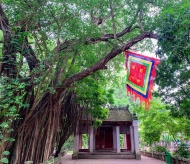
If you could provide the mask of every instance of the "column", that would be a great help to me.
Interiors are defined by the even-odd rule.
[[[138,121],[136,115],[137,114],[133,114],[133,122],[132,123],[134,135],[134,150],[136,158],[137,159],[141,159],[141,157],[139,147],[139,143],[138,128]]]
[[[134,127],[130,126],[130,130],[131,144],[131,152],[134,152],[134,134],[133,136],[134,132],[133,134],[133,128]]]
[[[94,147],[93,149],[94,143],[94,136],[93,132],[94,132],[93,126],[91,126],[90,129],[90,133],[89,137],[90,141],[89,150],[90,152],[94,152],[93,151]]]
[[[79,149],[82,149],[82,134],[79,134]]]
[[[124,149],[127,149],[127,134],[124,134]]]
[[[74,146],[73,150],[73,154],[77,154],[79,151],[79,134],[77,132],[74,137],[74,145],[72,146]]]
[[[140,153],[139,148],[139,143],[138,130],[138,120],[133,120],[133,124],[134,134],[134,149],[136,154]]]
[[[120,126],[116,126],[116,137],[117,149],[117,153],[120,153]]]
[[[116,150],[117,150],[117,146],[116,135],[116,128],[117,127],[113,126],[113,149]]]
[[[94,128],[93,134],[94,138],[93,136],[93,151],[94,151],[96,147],[95,143],[96,145],[95,136],[96,134],[94,133],[96,133]]]
[[[75,133],[74,134],[73,148],[72,160],[73,159],[78,159],[79,147],[79,124],[77,124]]]

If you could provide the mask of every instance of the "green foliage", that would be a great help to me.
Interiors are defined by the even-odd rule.
[[[163,133],[162,136],[162,140],[167,144],[169,144],[169,142],[175,141],[173,136],[166,134]]]
[[[158,55],[161,59],[161,64],[158,66],[157,77],[156,81],[159,86],[159,92],[162,97],[164,101],[170,104],[174,104],[170,108],[173,112],[172,111],[173,116],[177,117],[181,117],[186,116],[184,117],[190,118],[189,102],[190,100],[190,87],[189,83],[190,71],[189,72],[190,64],[190,51],[189,36],[190,30],[189,26],[190,22],[190,1],[185,0],[174,3],[172,2],[162,10],[162,14],[160,18],[160,26],[158,31],[159,37],[158,44],[159,46]]]
[[[4,150],[3,155],[9,155],[11,153],[9,151],[5,151]]]
[[[72,150],[73,148],[73,143],[74,137],[72,136],[70,136],[67,141],[66,141],[62,147],[62,150]]]
[[[102,125],[102,120],[98,119],[95,119],[93,125],[93,127],[97,129],[98,127]]]
[[[169,112],[165,111],[165,107],[161,102],[157,101],[152,101],[151,104],[150,110],[145,110],[140,107],[135,109],[136,112],[139,120],[140,120],[140,133],[141,139],[151,146],[153,142],[159,141],[161,135],[164,130],[164,126],[163,125],[167,119],[168,115],[168,113]],[[159,110],[160,112],[157,111]]]
[[[178,148],[174,153],[174,155],[175,155],[185,158],[190,158],[190,153],[185,146],[185,144],[183,143],[181,143]]]
[[[75,91],[77,94],[77,101],[82,104],[84,103],[87,107],[88,105],[88,110],[92,115],[95,120],[94,126],[97,127],[101,125],[103,119],[106,119],[108,116],[109,110],[105,107],[114,102],[113,97],[113,89],[107,89],[105,81],[105,79],[100,72],[98,72],[93,75],[86,78],[77,84],[78,87],[77,87]]]
[[[186,120],[186,118],[182,118],[178,119],[179,118],[174,118],[170,115],[170,111],[167,108],[166,104],[162,103],[160,99],[156,98],[158,99],[153,99],[151,102],[150,110],[145,110],[140,107],[134,109],[137,114],[138,118],[140,121],[140,126],[139,124],[140,130],[140,139],[144,142],[151,146],[154,142],[159,142],[161,137],[164,132],[165,136],[172,136],[172,138],[176,138],[180,132],[183,136],[188,136],[190,135],[185,132],[189,129],[189,124]]]
[[[0,83],[0,108],[0,144],[2,147],[4,143],[7,142],[12,142],[16,140],[8,135],[6,135],[13,132],[11,125],[16,119],[19,119],[18,111],[22,108],[24,108],[28,106],[28,104],[24,104],[23,102],[23,98],[25,94],[25,84],[23,83],[18,79],[11,79],[7,78],[3,77],[5,78],[1,78]],[[6,158],[2,158],[1,161],[3,163],[8,163],[8,159]],[[4,151],[2,155],[6,156],[10,154],[10,152],[8,151]]]
[[[115,72],[115,74],[117,78],[117,82],[115,82],[112,84],[110,84],[110,85],[114,91],[113,95],[114,103],[109,105],[111,105],[111,107],[124,107],[129,106],[129,110],[132,112],[134,108],[137,108],[135,107],[139,106],[139,102],[134,101],[133,97],[129,94],[127,94],[126,87],[126,74],[124,70],[125,70],[124,66],[123,64],[123,69],[122,71],[118,73],[119,72]],[[123,60],[125,60],[124,57]],[[124,61],[119,61],[122,62]]]
[[[7,164],[9,163],[8,159],[4,157],[5,158],[0,159],[0,162]]]
[[[120,148],[124,148],[124,134],[120,134]]]
[[[161,146],[156,146],[154,149],[155,151],[159,153],[163,153],[167,151],[167,149],[165,147]]]
[[[88,147],[89,139],[88,134],[82,134],[82,147],[85,149],[89,148]]]

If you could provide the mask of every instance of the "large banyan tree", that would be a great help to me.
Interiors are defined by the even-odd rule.
[[[79,110],[86,110],[91,111],[99,124],[101,119],[106,117],[106,108],[107,103],[112,101],[111,96],[112,92],[109,88],[109,83],[113,82],[115,69],[123,68],[124,64],[124,59],[123,52],[137,45],[141,47],[147,46],[152,38],[157,39],[155,32],[156,23],[155,16],[159,14],[159,7],[164,3],[151,0],[92,0],[88,1],[84,0],[21,0],[1,0],[0,5],[0,72],[1,76],[0,83],[0,153],[1,161],[5,163],[11,163],[20,164],[27,160],[31,160],[37,164],[47,160],[55,149],[56,151],[56,157],[60,151],[63,144],[73,132],[80,115]]]

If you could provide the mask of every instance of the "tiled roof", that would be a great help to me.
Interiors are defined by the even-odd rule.
[[[103,121],[132,121],[132,116],[128,109],[110,109],[108,118],[105,120]]]
[[[132,115],[127,108],[113,108],[109,110],[109,114],[107,119],[103,120],[104,121],[108,121],[112,122],[119,121],[132,121]],[[91,120],[91,118],[90,114],[88,115],[89,114],[86,114],[82,115],[82,120],[87,120],[86,118],[88,117],[88,120]]]

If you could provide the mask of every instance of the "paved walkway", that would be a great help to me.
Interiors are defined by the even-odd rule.
[[[71,155],[64,155],[66,156],[62,157],[62,164],[166,164],[164,163],[166,162],[162,161],[156,159],[143,156],[141,156],[141,160],[127,159],[85,159],[73,160],[71,159]]]

